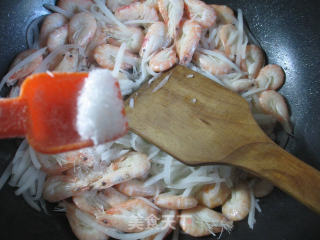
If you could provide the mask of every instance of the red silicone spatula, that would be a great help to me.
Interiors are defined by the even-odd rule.
[[[85,139],[81,138],[76,128],[77,106],[77,100],[85,80],[88,76],[88,73],[42,73],[32,75],[25,80],[21,88],[21,93],[18,98],[4,99],[0,99],[0,138],[22,137],[25,136],[28,140],[29,144],[37,151],[45,153],[57,153],[94,145],[91,139]],[[117,131],[112,131],[116,133],[108,139],[103,140],[109,141],[121,136],[127,132],[127,123],[124,119],[124,126]],[[117,98],[121,98],[121,95],[118,82],[116,82]],[[122,118],[125,118],[124,110],[121,110]],[[103,120],[108,122],[108,119]]]

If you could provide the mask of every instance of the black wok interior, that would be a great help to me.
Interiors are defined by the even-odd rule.
[[[283,67],[286,73],[286,83],[281,91],[290,104],[294,126],[294,136],[290,138],[286,149],[293,154],[316,168],[320,169],[320,58],[320,26],[319,21],[320,1],[294,0],[258,0],[252,1],[238,0],[224,1],[205,1],[209,3],[227,4],[234,9],[241,8],[252,32],[256,36],[267,55],[270,63],[278,64]],[[248,240],[267,239],[281,240],[290,239],[320,239],[319,216],[279,190],[275,190],[271,195],[260,201],[262,212],[257,214],[254,230],[249,229],[246,220],[236,224],[231,234],[225,232],[220,239]],[[36,240],[44,239],[51,240],[67,240],[76,239],[73,235],[63,214],[51,212],[47,215],[35,211],[28,206],[21,197],[15,196],[12,188],[6,186],[0,192],[0,239],[7,240],[29,239]],[[54,0],[0,0],[0,78],[5,74],[14,56],[26,48],[26,28],[34,18],[49,12],[41,6],[45,3],[54,4]],[[0,140],[0,175],[14,154],[18,140]],[[180,239],[193,239],[190,237],[182,234]],[[4,89],[2,95],[6,94]]]

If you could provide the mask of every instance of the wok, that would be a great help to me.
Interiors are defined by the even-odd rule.
[[[316,0],[309,1],[303,0],[258,0],[254,1],[236,0],[207,1],[208,3],[227,4],[234,9],[241,8],[252,32],[258,39],[266,53],[269,62],[277,64],[283,67],[286,73],[286,83],[280,92],[287,98],[290,105],[294,127],[294,136],[289,139],[286,149],[293,154],[316,168],[320,169],[320,111],[320,27],[319,22],[320,2]],[[263,212],[257,214],[254,230],[249,230],[246,220],[236,224],[231,234],[223,233],[221,239],[255,239],[272,239],[276,240],[293,239],[320,239],[320,216],[310,210],[287,195],[276,189],[271,195],[259,201]],[[75,239],[63,214],[53,213],[51,212],[47,215],[35,211],[28,206],[21,197],[16,197],[12,188],[6,186],[0,193],[0,239],[27,239],[68,240]],[[55,0],[0,0],[0,78],[5,74],[14,56],[26,48],[25,32],[28,25],[34,18],[49,13],[41,6],[45,3],[53,4]],[[1,140],[0,145],[0,174],[4,170],[9,161],[13,156],[19,140]],[[190,237],[182,234],[180,239],[193,239]],[[6,88],[1,92],[2,96],[6,93]]]

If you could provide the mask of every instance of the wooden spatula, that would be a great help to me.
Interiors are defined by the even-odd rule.
[[[73,150],[94,145],[91,139],[82,139],[79,134],[76,128],[77,106],[77,102],[80,91],[84,84],[85,79],[88,77],[88,73],[41,73],[32,75],[25,80],[21,88],[21,93],[18,98],[4,99],[0,99],[0,138],[21,137],[26,137],[30,145],[36,150],[43,153],[56,153]],[[106,141],[110,141],[126,133],[127,126],[125,126],[117,132],[113,129],[114,136],[109,139],[103,139]],[[117,94],[116,98],[121,98],[121,95],[118,83],[116,81]],[[124,108],[122,113],[124,118]],[[106,123],[109,120],[105,119]],[[126,121],[122,121],[126,124]]]
[[[179,160],[189,165],[220,164],[226,164],[239,167],[268,180],[281,189],[320,214],[320,172],[295,157],[279,147],[270,139],[263,132],[252,117],[248,104],[243,98],[219,85],[207,78],[185,67],[178,66],[167,74],[172,74],[166,84],[157,91],[153,92],[165,75],[150,85],[146,84],[135,94],[131,96],[134,100],[134,108],[129,107],[129,98],[126,103],[126,112],[131,130]],[[187,78],[191,73],[194,78]]]

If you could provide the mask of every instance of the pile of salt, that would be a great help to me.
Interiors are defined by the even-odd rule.
[[[126,132],[127,125],[127,121],[124,115],[122,98],[117,80],[112,76],[112,72],[108,70],[97,69],[90,72],[88,78],[86,78],[82,89],[78,98],[77,107],[78,112],[76,122],[77,131],[83,140],[91,139],[95,145],[105,142],[107,140],[113,139]]]

